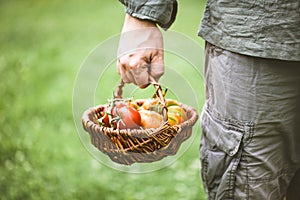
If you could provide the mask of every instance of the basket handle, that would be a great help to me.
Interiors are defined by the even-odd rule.
[[[162,115],[163,115],[163,119],[166,123],[168,120],[168,114],[167,116],[168,110],[166,106],[166,102],[165,98],[163,94],[161,85],[151,76],[148,78],[150,79],[150,83],[154,86],[156,90],[156,94],[159,99],[159,101],[163,108]],[[116,89],[114,93],[114,98],[122,98],[123,90],[123,88],[125,84],[123,80],[122,78]]]

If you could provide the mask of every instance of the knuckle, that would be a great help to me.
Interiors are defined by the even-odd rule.
[[[127,61],[128,57],[127,59],[126,56],[122,55],[124,56],[120,56],[118,59],[118,64],[123,65],[125,65]]]

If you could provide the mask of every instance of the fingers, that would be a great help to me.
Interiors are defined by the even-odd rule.
[[[132,83],[133,78],[132,75],[129,70],[127,70],[125,65],[120,64],[120,62],[118,62],[118,72],[121,76],[124,83]]]
[[[134,81],[135,84],[142,88],[144,88],[148,86],[149,84],[149,80],[148,67],[148,63],[147,65],[146,63],[142,65],[137,68],[132,70],[133,77]]]
[[[140,55],[141,54],[135,53],[137,54],[131,54],[123,56],[118,59],[118,71],[120,74],[122,78],[125,83],[133,83],[142,88],[146,87],[149,83],[149,76],[148,72],[149,64],[147,63],[145,58]]]
[[[118,62],[118,71],[121,75],[122,78],[125,83],[133,83],[142,88],[144,88],[148,86],[150,82],[149,76],[152,76],[157,82],[164,73],[164,61],[163,50],[152,49],[146,49],[144,50],[140,50],[137,52],[133,52],[129,54],[119,57]]]

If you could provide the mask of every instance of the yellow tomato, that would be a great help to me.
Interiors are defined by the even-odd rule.
[[[141,121],[142,127],[147,129],[148,128],[156,128],[160,127],[163,123],[163,117],[161,115],[154,111],[147,110],[141,109],[139,112],[141,116]]]
[[[177,117],[179,122],[179,124],[184,121],[186,120],[186,116],[185,112],[181,106],[176,106],[172,105],[174,106],[169,106],[168,109],[168,113],[169,115],[173,115]]]
[[[173,106],[180,106],[180,105],[176,100],[170,99],[166,99],[166,107]]]
[[[177,115],[172,114],[168,114],[168,121],[169,125],[173,126],[174,125],[180,124],[181,122],[181,118]]]
[[[159,104],[159,100],[157,99],[149,99],[145,100],[142,106],[142,109],[146,110],[150,110],[151,107]]]
[[[163,122],[163,119],[162,114],[163,108],[161,104],[160,105],[159,100],[160,99],[157,98],[153,99],[149,99],[145,100],[139,110],[142,120],[142,126],[145,128],[157,128],[161,126]],[[178,101],[171,99],[166,99],[166,106],[168,110],[168,122],[171,126],[180,124],[186,120],[186,114],[180,103]]]

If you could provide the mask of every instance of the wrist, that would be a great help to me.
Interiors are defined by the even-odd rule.
[[[145,28],[150,28],[157,27],[155,22],[149,21],[150,20],[145,20],[137,18],[134,17],[128,14],[126,14],[125,18],[122,32],[132,31],[133,30]]]

